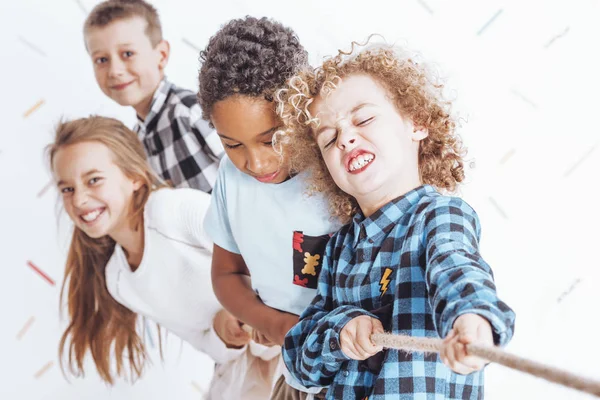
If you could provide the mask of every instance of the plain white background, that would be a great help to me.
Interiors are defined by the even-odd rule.
[[[597,123],[600,61],[598,55],[600,7],[598,0],[553,1],[533,0],[477,0],[329,1],[305,0],[301,2],[223,0],[216,2],[181,0],[155,0],[172,53],[167,75],[179,85],[196,90],[198,51],[226,20],[247,15],[273,17],[294,28],[310,53],[313,64],[340,49],[348,49],[352,40],[362,41],[372,32],[421,52],[424,60],[435,62],[456,99],[456,107],[463,119],[461,133],[469,149],[468,180],[459,193],[478,211],[483,228],[482,253],[494,269],[499,293],[517,312],[516,335],[507,350],[600,380],[597,307],[600,299],[597,283],[600,212],[597,199],[600,167],[600,129]],[[91,367],[84,379],[72,378],[68,384],[58,368],[57,344],[65,322],[59,318],[58,300],[69,224],[57,221],[57,193],[46,185],[50,180],[42,149],[51,141],[53,127],[59,119],[99,114],[121,118],[132,127],[135,113],[113,103],[98,90],[80,32],[86,15],[96,0],[19,0],[0,4],[0,75],[2,79],[0,162],[0,248],[2,256],[0,286],[0,399],[199,399],[210,378],[213,364],[206,357],[169,335],[164,365],[150,342],[154,365],[135,386],[121,381],[111,389],[102,384]],[[585,399],[590,397],[492,364],[487,371],[487,399]],[[28,266],[30,260],[57,283],[50,285]]]

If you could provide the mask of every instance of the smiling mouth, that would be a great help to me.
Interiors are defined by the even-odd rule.
[[[115,90],[122,90],[129,86],[129,85],[133,83],[133,81],[130,82],[121,84],[112,86],[112,89]]]
[[[105,208],[99,208],[80,215],[80,219],[84,221],[86,224],[90,224],[96,221],[100,215],[102,215],[105,210]]]
[[[361,172],[363,170],[376,158],[373,154],[365,153],[366,154],[361,154],[351,160],[348,166],[348,172],[353,173]]]

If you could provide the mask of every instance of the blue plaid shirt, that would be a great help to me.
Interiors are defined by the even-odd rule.
[[[388,203],[367,219],[360,212],[330,240],[327,246],[316,297],[286,337],[283,352],[285,364],[294,377],[305,386],[329,386],[326,399],[470,399],[483,398],[483,370],[464,376],[455,373],[443,364],[438,354],[406,353],[395,350],[385,350],[364,361],[351,360],[341,351],[339,339],[342,328],[353,318],[366,315],[379,318],[387,332],[420,337],[445,337],[458,316],[472,312],[484,317],[492,324],[496,345],[505,345],[513,335],[515,313],[497,297],[492,271],[479,253],[480,225],[475,211],[462,199],[440,195],[431,185],[423,185]]]

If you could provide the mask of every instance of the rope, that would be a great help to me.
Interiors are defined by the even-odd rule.
[[[546,380],[555,383],[593,395],[600,398],[600,382],[579,376],[570,372],[517,356],[507,352],[497,347],[486,346],[475,344],[466,345],[467,354],[475,356]],[[433,338],[413,337],[401,335],[385,334],[374,334],[371,338],[374,344],[379,346],[411,352],[420,352],[439,353],[443,345],[442,339]]]

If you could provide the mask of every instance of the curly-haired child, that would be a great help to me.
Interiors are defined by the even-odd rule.
[[[385,45],[372,45],[328,59],[319,69],[301,73],[290,80],[288,87],[278,93],[279,112],[284,121],[283,137],[290,150],[292,167],[312,171],[312,191],[325,193],[332,213],[348,222],[328,243],[315,299],[286,337],[283,351],[285,363],[292,375],[307,387],[330,385],[326,398],[387,399],[474,399],[483,397],[483,360],[467,355],[465,345],[472,342],[504,345],[512,338],[515,314],[497,296],[492,271],[479,252],[480,225],[475,211],[462,199],[441,194],[437,190],[452,192],[464,178],[462,145],[456,133],[449,102],[443,100],[442,87],[426,67],[400,49]],[[445,338],[441,354],[407,353],[379,348],[371,340],[371,334],[385,331],[412,336]]]
[[[281,345],[288,330],[297,323],[299,314],[308,306],[314,297],[325,246],[330,236],[341,225],[329,218],[324,198],[304,196],[306,173],[291,174],[286,154],[280,152],[273,135],[281,128],[281,120],[277,117],[274,93],[296,72],[307,65],[307,53],[292,30],[275,21],[265,18],[246,17],[228,22],[210,39],[207,47],[201,54],[202,65],[199,76],[199,101],[205,114],[217,130],[227,154],[220,165],[218,177],[204,227],[214,241],[212,272],[213,288],[222,305],[240,320],[254,328],[254,339],[260,343]],[[285,371],[286,376],[277,379],[271,399],[309,399],[319,392],[320,388],[305,389]]]

